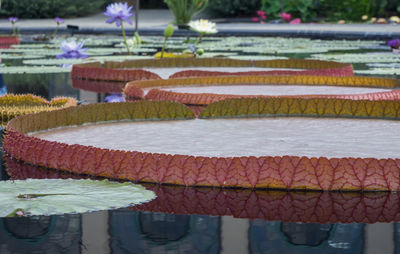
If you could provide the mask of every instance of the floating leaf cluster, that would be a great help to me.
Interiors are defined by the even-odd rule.
[[[200,58],[209,57],[228,57],[236,59],[257,59],[262,60],[294,58],[307,58],[311,57],[315,59],[330,60],[351,63],[388,62],[398,62],[399,60],[396,54],[381,52],[383,51],[390,51],[383,41],[350,40],[317,40],[301,38],[259,37],[207,37],[199,46],[206,53]],[[85,40],[85,45],[89,47],[88,54],[96,60],[104,61],[105,56],[109,56],[108,61],[121,61],[130,59],[151,58],[154,54],[162,45],[162,38],[155,36],[144,37],[143,42],[140,47],[132,49],[132,52],[137,55],[128,57],[123,55],[124,49],[122,48],[121,39],[117,37],[97,36],[96,37],[83,35],[75,38],[76,40]],[[14,45],[12,48],[0,50],[3,54],[34,55],[45,57],[49,60],[45,65],[56,65],[60,63],[51,61],[60,51],[58,47],[62,40],[57,38],[50,43]],[[167,43],[167,47],[170,53],[180,53],[186,49],[189,44],[193,43],[193,39],[182,37],[173,37]],[[358,69],[358,66],[354,68],[361,74],[389,75],[393,74],[392,70],[386,71],[386,67],[369,70],[364,68]],[[42,62],[28,62],[24,63],[28,65],[36,64],[40,65]],[[9,70],[9,73],[20,73],[20,71],[13,71]],[[28,59],[32,57],[21,57],[23,59]],[[13,59],[19,59],[20,57],[16,57]],[[376,53],[367,53],[372,51]],[[101,56],[97,59],[96,56]]]

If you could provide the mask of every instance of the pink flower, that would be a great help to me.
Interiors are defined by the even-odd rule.
[[[283,12],[284,13],[280,13],[279,16],[284,20],[287,22],[289,22],[290,21],[292,17],[291,18],[291,14]]]
[[[291,22],[290,20],[290,24],[301,24],[301,19],[299,18],[295,18],[297,19],[293,19]]]
[[[258,16],[262,17],[262,16],[266,17],[266,12],[264,11],[258,10],[257,13]]]
[[[264,22],[267,18],[266,12],[264,11],[258,10],[257,13],[258,17],[254,17],[251,19],[255,22],[257,22],[264,23]]]

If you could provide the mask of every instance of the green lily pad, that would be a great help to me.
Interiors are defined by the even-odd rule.
[[[84,41],[84,46],[87,47],[99,47],[112,46],[113,44],[121,42],[122,38],[119,36],[112,37],[108,36],[84,36],[80,35],[82,36],[68,37],[68,40]],[[59,37],[61,38],[56,38],[51,41],[51,43],[52,43],[59,46],[65,39],[64,37]]]
[[[59,48],[59,45],[47,43],[45,44],[16,44],[11,46],[11,48],[18,49],[33,49],[31,48],[40,49],[52,49]]]
[[[153,55],[149,55],[143,56],[145,55],[114,55],[110,56],[99,56],[91,57],[93,60],[102,62],[107,61],[121,62],[124,61],[129,60],[148,59],[154,59],[154,57]]]
[[[353,54],[315,54],[310,57],[313,59],[326,60],[333,61],[337,61],[345,63],[398,63],[400,60],[400,54],[395,54],[388,52],[384,52],[386,53],[375,53]]]
[[[29,179],[27,180],[5,181],[0,182],[0,200],[1,204],[0,211],[0,217],[26,216],[35,215],[49,215],[71,213],[80,213],[132,206],[133,205],[147,202],[155,198],[155,194],[151,191],[146,190],[143,186],[134,184],[128,182],[124,183],[114,182],[106,180],[99,181],[84,179],[80,180],[66,179]]]
[[[368,70],[357,70],[353,71],[357,74],[368,75],[388,75],[386,76],[395,75],[400,75],[400,69],[398,68],[372,68]]]
[[[9,53],[16,53],[31,54],[40,55],[51,56],[55,56],[62,53],[63,52],[59,49],[49,49],[21,48],[13,49],[15,48],[11,48],[7,49],[0,49],[0,52]],[[89,48],[86,52],[87,54],[91,56],[100,55],[111,55],[115,53],[117,54],[126,52],[125,51],[125,50],[121,48],[120,49],[116,48]]]
[[[18,66],[4,67],[0,66],[0,74],[33,74],[54,73],[67,73],[71,71],[71,68],[66,68],[54,66]]]
[[[66,64],[77,64],[85,62],[89,62],[91,60],[85,59],[36,59],[32,60],[24,60],[23,63],[25,65],[47,66],[56,66]]]
[[[288,57],[280,56],[262,55],[232,55],[227,57],[232,59],[247,60],[271,60],[284,59],[288,59]]]
[[[2,54],[1,57],[2,60],[9,59],[13,60],[14,59],[38,59],[46,57],[42,55],[27,55],[23,54],[19,53],[21,54]]]

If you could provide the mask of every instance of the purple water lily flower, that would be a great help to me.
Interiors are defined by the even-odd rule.
[[[130,24],[132,25],[132,21],[128,18],[134,15],[131,11],[133,7],[128,5],[127,3],[123,3],[119,2],[120,3],[114,3],[107,6],[106,12],[103,13],[107,16],[111,18],[106,21],[106,23],[111,23],[116,22],[116,26],[119,27],[121,26],[123,21],[125,21]]]
[[[87,48],[82,48],[84,43],[82,42],[77,43],[75,40],[73,40],[68,42],[66,41],[62,42],[60,49],[64,51],[63,53],[56,56],[56,58],[70,58],[81,59],[89,57],[87,56],[89,55],[82,53],[84,52],[89,49]]]
[[[122,94],[123,93],[111,93],[111,94],[105,97],[104,101],[107,102],[111,103],[116,102],[125,102],[125,100]]]
[[[56,16],[55,21],[57,24],[58,25],[64,23],[64,20],[58,17],[57,18]]]
[[[399,49],[400,47],[400,39],[394,39],[390,41],[389,40],[388,44],[391,48],[395,49]]]
[[[8,20],[13,24],[15,24],[19,19],[16,17],[9,17]]]

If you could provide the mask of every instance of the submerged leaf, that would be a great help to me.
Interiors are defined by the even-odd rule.
[[[0,200],[1,204],[0,211],[0,217],[18,216],[25,215],[48,215],[70,213],[79,213],[124,207],[147,202],[155,198],[155,194],[151,191],[146,190],[143,186],[130,183],[119,183],[106,180],[98,181],[84,179],[80,180],[66,179],[30,179],[26,180],[6,181],[0,182]]]

